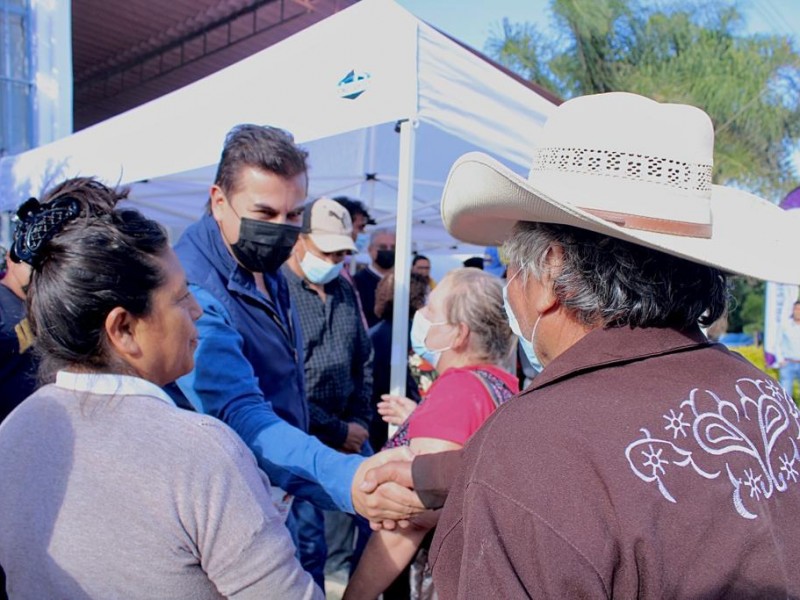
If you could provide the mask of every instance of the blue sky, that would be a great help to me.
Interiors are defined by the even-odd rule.
[[[486,40],[492,31],[499,31],[502,18],[518,22],[528,21],[545,30],[550,24],[549,0],[397,0],[399,4],[429,23],[479,50],[483,49]],[[796,36],[800,29],[800,0],[743,0],[737,3],[745,16],[747,29],[752,32],[769,33]],[[650,4],[667,4],[656,0]]]
[[[550,0],[395,0],[421,19],[478,50],[484,50],[485,43],[492,32],[499,33],[503,17],[513,22],[531,22],[544,32],[551,26]],[[745,30],[754,33],[764,33],[791,36],[794,40],[794,47],[800,49],[797,36],[800,31],[800,0],[742,0],[738,2],[724,0],[725,4],[739,6],[745,20]],[[800,174],[800,150],[794,154],[795,171]],[[669,0],[649,0],[650,5],[668,4]]]

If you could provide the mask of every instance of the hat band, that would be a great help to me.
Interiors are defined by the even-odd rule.
[[[712,237],[712,224],[696,223],[663,219],[588,208],[581,208],[581,210],[619,226],[627,228],[688,237],[704,238],[708,239]]]
[[[583,211],[622,227],[686,237],[711,238],[712,230],[709,215],[701,216],[711,196],[712,165],[641,154],[597,149],[557,147],[544,147],[536,150],[530,180],[537,181],[540,186],[555,177],[567,184],[570,177],[581,176],[583,184],[596,190],[604,189],[607,197],[611,185],[616,205],[580,207]],[[669,210],[647,203],[652,194],[666,194],[674,201],[669,203]],[[628,210],[605,210],[623,207]]]
[[[597,176],[613,177],[638,182],[652,183],[695,193],[706,198],[711,196],[712,165],[682,161],[656,156],[598,149],[551,147],[543,147],[535,151],[531,173],[540,172],[576,173]]]

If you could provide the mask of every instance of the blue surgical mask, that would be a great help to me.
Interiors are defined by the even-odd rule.
[[[519,270],[506,284],[503,288],[502,293],[505,312],[506,312],[510,328],[518,338],[527,359],[534,368],[541,369],[541,362],[536,354],[534,346],[535,336],[538,325],[542,315],[537,318],[532,331],[530,339],[526,338],[522,332],[517,319],[509,302],[508,297],[508,287],[511,281],[521,272]]]
[[[449,350],[451,346],[435,350],[429,348],[426,344],[426,338],[431,327],[446,324],[446,321],[438,322],[430,322],[420,309],[415,313],[412,323],[410,337],[413,351],[436,367],[443,351]]]
[[[305,257],[300,261],[300,266],[308,281],[317,284],[324,285],[334,280],[341,272],[343,265],[342,263],[335,264],[324,260],[306,249]]]
[[[359,233],[356,238],[355,243],[357,249],[357,253],[361,254],[366,252],[369,245],[370,239],[370,234],[364,233]]]

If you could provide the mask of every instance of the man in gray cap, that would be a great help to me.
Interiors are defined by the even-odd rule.
[[[350,454],[373,454],[368,442],[368,432],[373,410],[370,403],[372,390],[371,343],[363,323],[355,289],[340,276],[346,255],[356,250],[352,237],[352,222],[348,211],[340,204],[328,198],[320,198],[305,208],[303,228],[291,255],[282,269],[288,283],[292,301],[298,313],[303,340],[305,386],[309,404],[310,432],[331,448]],[[299,525],[299,546],[304,566],[312,573],[321,573],[325,563],[326,553],[325,529],[334,537],[331,550],[352,555],[353,530],[351,516],[338,512],[328,512],[324,518],[321,509],[308,502],[296,500],[293,509]],[[349,556],[338,563],[346,563]]]

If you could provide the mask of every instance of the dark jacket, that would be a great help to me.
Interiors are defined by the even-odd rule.
[[[465,446],[462,468],[445,505],[431,552],[435,584],[441,598],[717,598],[800,597],[800,519],[800,427],[798,408],[780,386],[741,357],[707,341],[699,330],[614,328],[592,331],[548,365],[525,392],[499,409]]]
[[[362,308],[369,328],[373,327],[379,320],[375,313],[375,298],[377,285],[381,281],[381,277],[370,268],[364,268],[358,272],[352,277],[359,295]]]
[[[197,324],[200,339],[195,355],[195,369],[167,389],[177,402],[184,403],[188,400],[195,409],[223,420],[243,438],[274,485],[323,507],[352,511],[350,484],[361,459],[336,453],[303,432],[309,427],[303,379],[302,335],[296,314],[292,308],[286,281],[280,273],[264,276],[270,299],[257,289],[252,274],[240,267],[227,250],[216,223],[210,215],[206,216],[188,228],[174,249],[187,273],[190,288],[204,311]]]
[[[369,335],[374,349],[373,372],[373,390],[371,403],[375,416],[370,424],[370,443],[377,452],[383,447],[388,438],[388,425],[377,412],[377,405],[381,400],[381,396],[390,392],[391,357],[392,347],[392,320],[382,320],[369,330]],[[417,385],[408,367],[406,365],[406,396],[418,403],[422,400]],[[410,351],[410,339],[408,345]]]
[[[36,389],[37,361],[31,347],[33,340],[26,316],[25,301],[17,296],[6,286],[0,284],[0,391],[0,423],[15,408]]]

